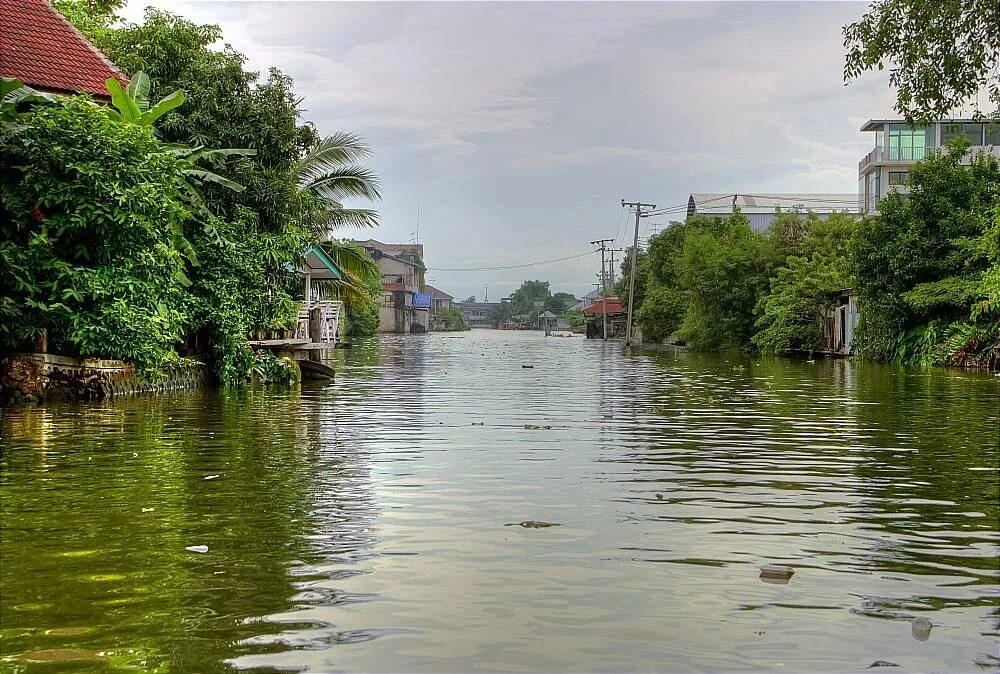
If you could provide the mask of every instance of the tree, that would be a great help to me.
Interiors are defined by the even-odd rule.
[[[509,304],[510,315],[517,315],[532,314],[536,316],[542,311],[535,306],[535,302],[546,302],[551,296],[550,283],[546,281],[532,280],[525,280],[518,289],[510,295]]]
[[[546,299],[544,309],[557,314],[561,314],[578,304],[579,300],[572,294],[564,292],[558,292]]]
[[[680,287],[687,292],[689,303],[680,332],[684,340],[696,348],[708,350],[741,349],[749,346],[754,324],[754,309],[759,298],[767,291],[770,277],[780,260],[771,239],[752,230],[747,219],[740,212],[728,218],[721,218],[707,228],[689,228],[685,234],[682,254],[677,262],[676,272]]]
[[[332,231],[346,227],[374,227],[378,225],[378,212],[368,209],[345,208],[342,202],[346,198],[358,197],[374,201],[382,198],[378,179],[370,169],[359,165],[359,161],[371,155],[371,150],[358,135],[344,132],[339,132],[321,139],[299,159],[295,167],[299,188],[315,194],[318,198],[317,206],[309,212],[309,227],[322,238],[328,238]]]
[[[787,214],[776,219],[770,234],[786,253],[790,253],[770,281],[769,291],[759,299],[756,309],[755,333],[751,342],[757,347],[774,352],[794,348],[818,350],[823,348],[823,327],[828,310],[834,305],[836,292],[851,286],[847,249],[856,224],[853,217],[845,213],[834,213],[822,219],[812,213],[803,214]]]
[[[1000,340],[1000,307],[992,299],[998,258],[996,220],[1000,194],[1000,160],[980,152],[966,165],[962,163],[969,146],[965,138],[952,141],[947,152],[934,153],[911,167],[907,198],[892,191],[880,201],[878,214],[862,220],[851,243],[851,260],[861,307],[861,320],[856,338],[864,354],[881,359],[925,363],[977,364],[996,359]]]
[[[653,342],[661,342],[670,336],[680,328],[684,318],[688,303],[686,294],[677,288],[650,283],[637,312],[637,323],[642,333],[644,341]]]
[[[181,252],[175,244],[190,214],[177,196],[176,182],[183,179],[183,165],[140,126],[115,124],[101,108],[80,97],[34,107],[18,117],[18,128],[4,145],[5,159],[0,179],[0,343],[11,349],[29,348],[32,338],[44,328],[54,349],[79,355],[128,359],[146,374],[170,359],[189,322],[185,297],[190,284]]]
[[[849,82],[874,69],[883,70],[890,64],[890,85],[897,89],[896,110],[905,116],[907,121],[925,123],[948,116],[952,111],[971,102],[980,114],[977,95],[984,88],[994,109],[985,111],[995,118],[1000,112],[1000,4],[995,0],[876,0],[860,20],[843,28],[844,45],[847,50],[844,72],[845,82]]]
[[[620,278],[610,290],[613,295],[619,298],[623,310],[628,311],[630,278],[633,255],[630,247],[621,263],[620,270],[621,274]],[[634,298],[636,307],[641,307],[646,293],[649,276],[648,252],[640,249],[638,253],[634,290]]]

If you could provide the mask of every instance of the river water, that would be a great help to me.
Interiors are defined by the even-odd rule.
[[[338,353],[339,381],[288,392],[192,392],[101,403],[66,403],[5,410],[0,428],[0,670],[16,672],[417,671],[853,671],[882,661],[900,666],[883,672],[1000,670],[1000,379],[989,375],[844,362],[797,361],[683,353],[624,354],[620,344],[515,332],[476,332],[381,338]],[[788,565],[796,572],[786,584],[763,582],[760,565]],[[912,625],[919,616],[932,621],[930,634]],[[542,521],[561,525],[527,529],[521,521]]]

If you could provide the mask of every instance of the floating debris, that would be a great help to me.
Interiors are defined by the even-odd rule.
[[[472,425],[475,426],[485,426],[485,422],[472,422]]]
[[[664,496],[660,493],[656,493],[655,496],[657,500],[663,500],[664,498]]]
[[[204,545],[197,545],[185,547],[185,550],[192,552],[201,553],[207,553],[209,550],[208,546]]]
[[[151,507],[144,507],[141,509],[143,513],[147,513],[155,511],[155,508]]]
[[[765,565],[760,568],[760,578],[762,581],[774,584],[787,584],[795,572],[792,567],[780,565]]]
[[[93,631],[93,628],[87,627],[63,627],[61,628],[54,628],[43,631],[46,636],[66,637],[73,637],[85,635]]]
[[[214,480],[219,478],[222,476],[219,474],[212,474],[214,475],[209,475],[203,478],[203,479],[207,481],[210,480]]]
[[[45,650],[39,650],[26,653],[20,657],[25,661],[38,663],[45,662],[59,662],[72,661],[95,660],[102,659],[102,656],[97,652],[78,649],[49,649]]]
[[[920,641],[928,641],[933,625],[930,620],[921,616],[914,619],[911,624],[911,633],[914,638]]]
[[[526,528],[543,528],[561,526],[561,524],[541,521],[524,521],[517,523],[508,523],[503,526],[520,526]]]
[[[882,660],[878,660],[869,665],[868,669],[879,667],[898,667],[898,664],[887,661]]]
[[[525,365],[523,364],[521,365],[522,369],[532,369],[535,367],[532,365]]]

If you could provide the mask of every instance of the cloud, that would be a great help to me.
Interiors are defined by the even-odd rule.
[[[372,163],[384,184],[382,240],[407,240],[415,232],[417,203],[421,211],[421,235],[431,267],[495,266],[558,257],[584,251],[589,240],[616,234],[622,196],[666,205],[683,203],[692,191],[850,192],[856,189],[856,165],[872,140],[857,130],[866,118],[890,115],[892,98],[882,74],[844,87],[840,28],[864,12],[864,3],[679,3],[228,3],[155,1],[195,21],[220,23],[227,42],[247,54],[254,69],[276,66],[294,77],[308,117],[323,131],[361,131],[376,150]],[[510,293],[523,277],[547,279],[560,289],[586,292],[597,269],[590,258],[537,268],[477,273],[439,272],[435,285],[457,296],[479,294],[488,280],[497,295]],[[126,9],[131,18],[141,17],[141,4]]]

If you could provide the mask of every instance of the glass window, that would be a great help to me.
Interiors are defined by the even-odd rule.
[[[985,135],[984,144],[989,145],[1000,146],[1000,121],[985,124]]]
[[[888,181],[889,185],[904,185],[908,184],[909,171],[890,171],[888,175]]]
[[[875,211],[880,195],[880,170],[875,170],[868,174],[868,190],[867,194],[868,200],[868,211],[871,212]]]
[[[912,127],[906,124],[889,124],[889,159],[899,161],[910,161],[922,159],[926,155],[927,145],[927,130],[923,127]]]
[[[884,149],[884,145],[885,135],[884,130],[880,129],[876,131],[875,140],[875,147],[880,149]]]
[[[953,123],[941,122],[941,137],[942,145],[947,141],[958,136],[964,135],[973,146],[979,146],[983,144],[983,124],[979,123]]]
[[[866,201],[866,194],[865,190],[866,184],[866,176],[859,177],[858,190],[858,206],[861,211],[865,211]]]

